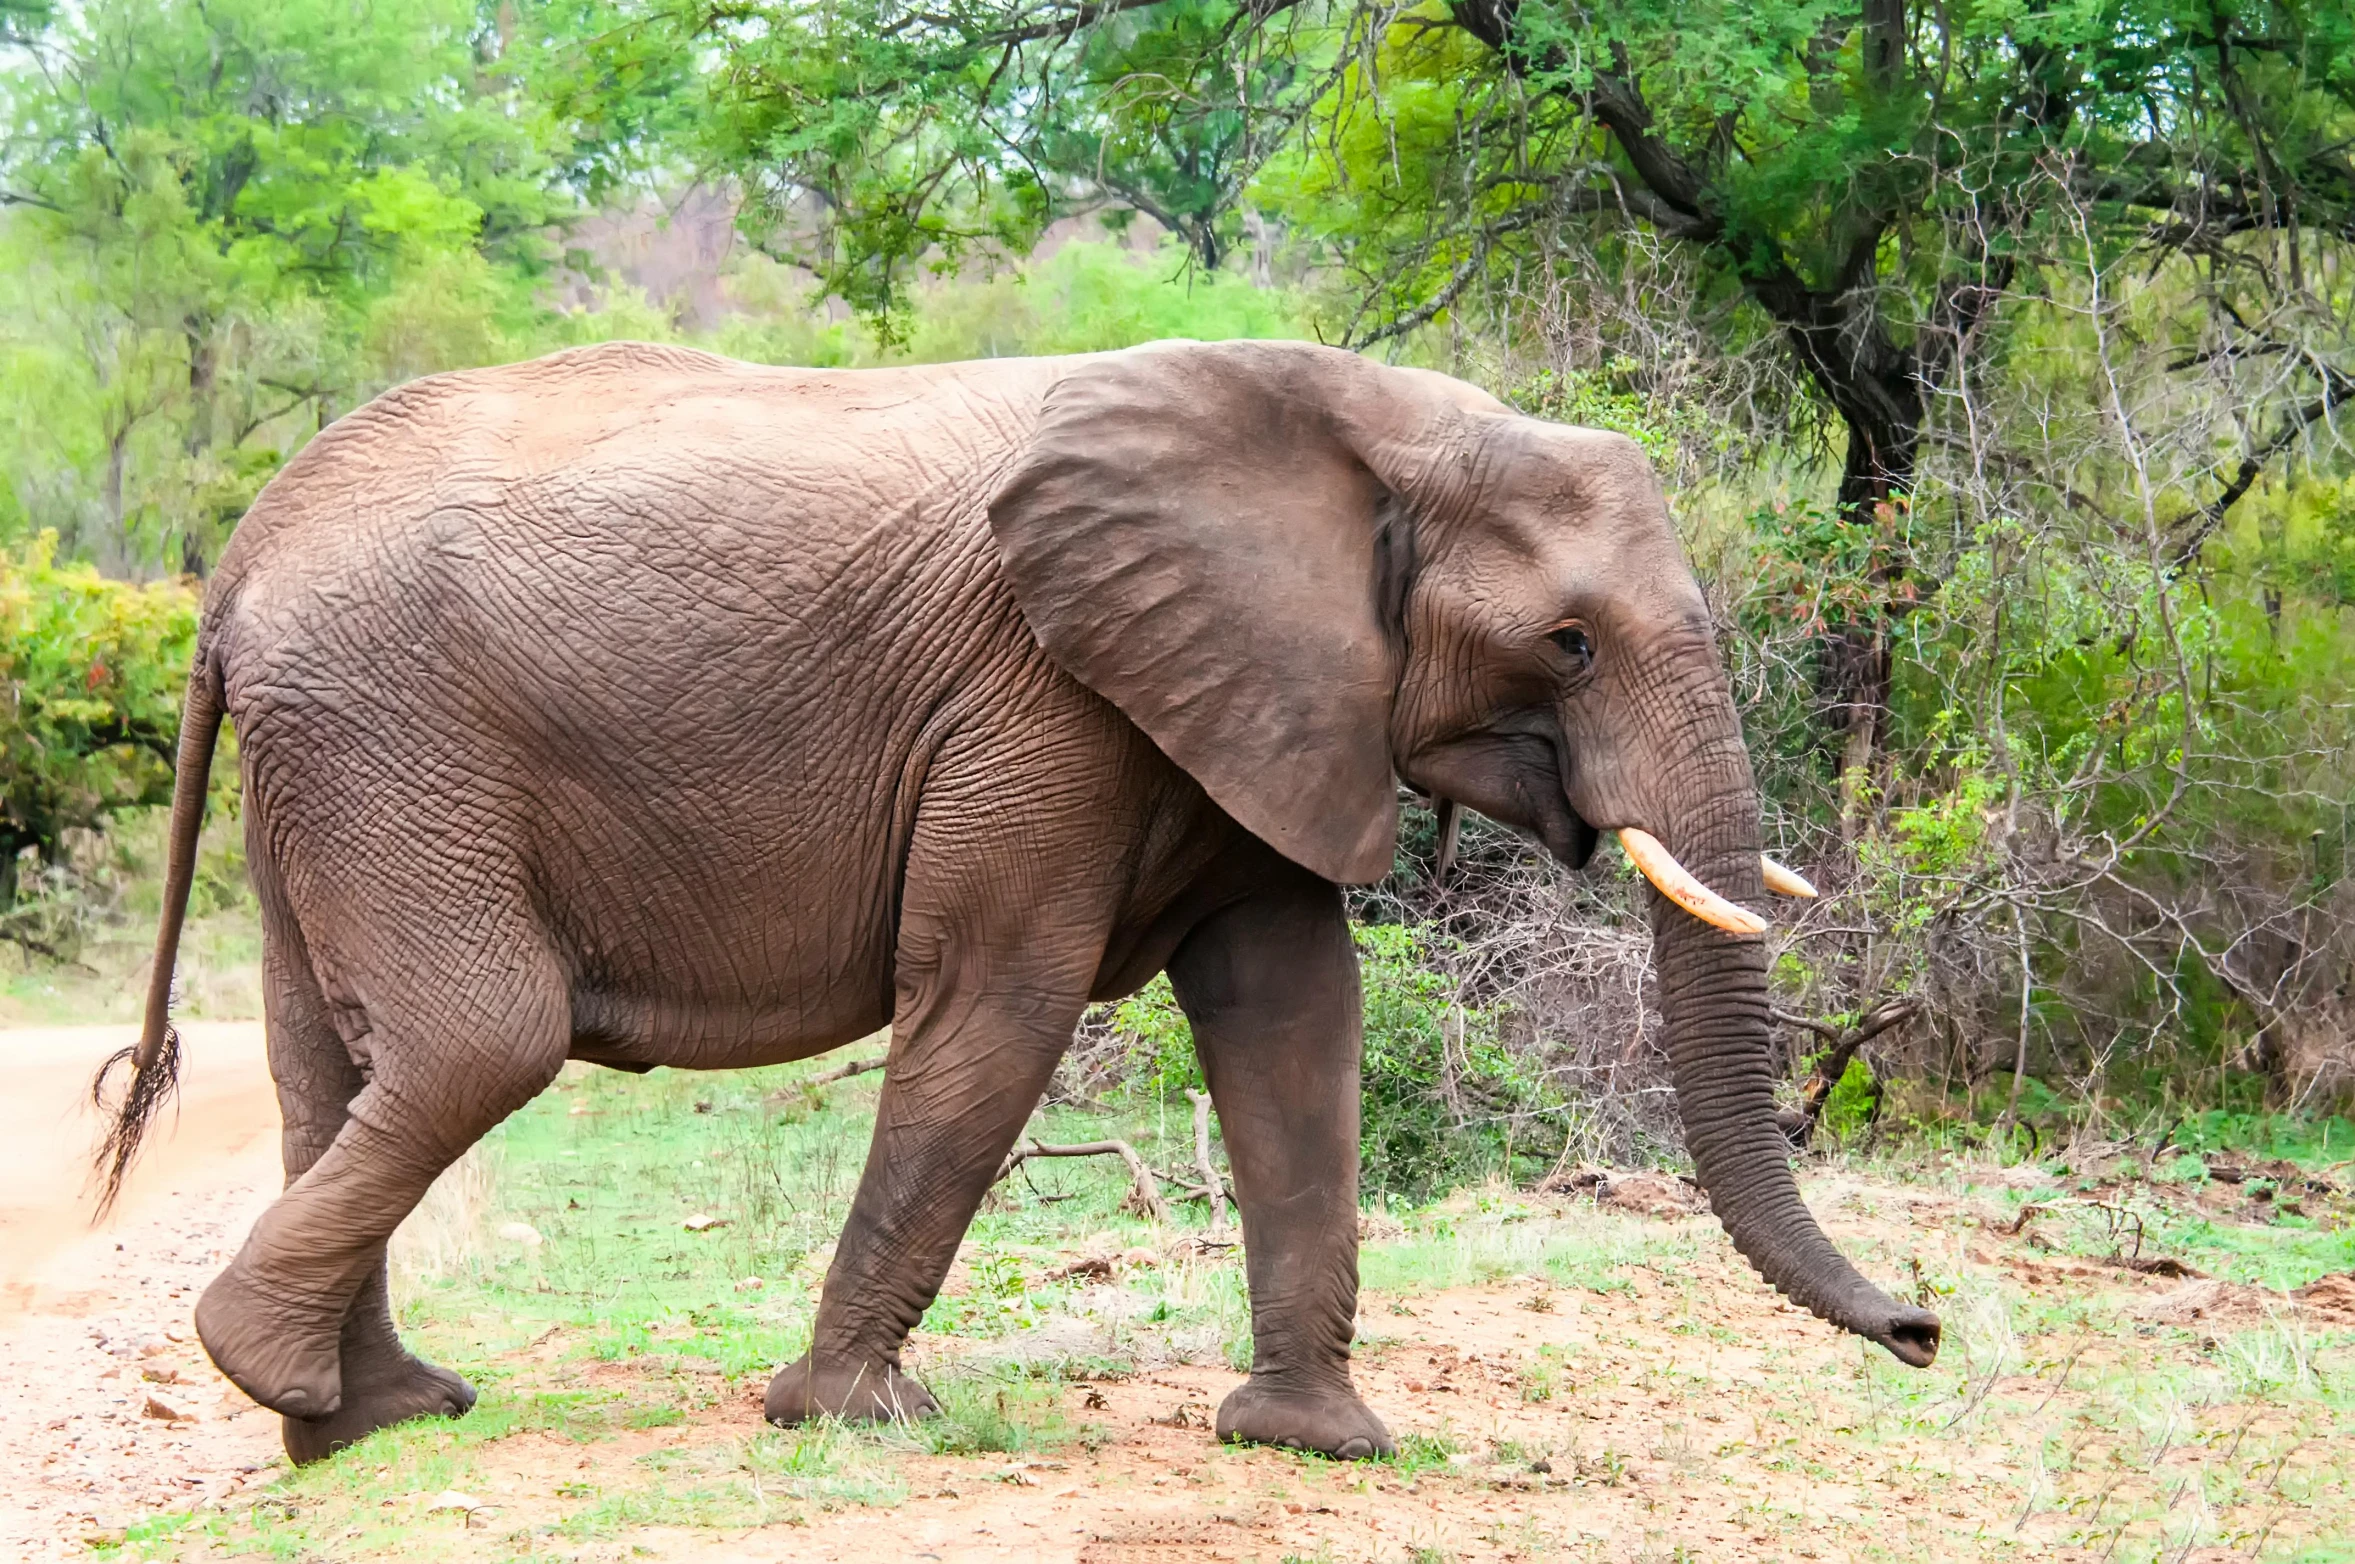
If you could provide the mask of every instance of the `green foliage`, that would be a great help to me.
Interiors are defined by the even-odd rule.
[[[0,78],[9,135],[0,155],[0,393],[0,458],[25,521],[58,530],[66,549],[119,572],[203,566],[276,465],[320,424],[397,378],[509,352],[516,331],[545,312],[532,292],[559,256],[549,231],[575,209],[557,158],[571,145],[564,129],[525,89],[532,53],[464,0],[392,0],[358,9],[330,0],[101,0],[61,14]],[[469,335],[455,340],[447,323],[462,312]]]
[[[1839,1140],[1846,1141],[1862,1133],[1877,1113],[1880,1089],[1871,1069],[1861,1057],[1852,1058],[1825,1101],[1820,1126]]]
[[[1166,975],[1156,975],[1145,987],[1113,1007],[1111,1026],[1128,1050],[1131,1063],[1123,1073],[1129,1091],[1165,1104],[1171,1096],[1205,1088],[1189,1025]]]
[[[1777,501],[1753,513],[1748,530],[1755,542],[1757,578],[1744,604],[1751,613],[1781,620],[1803,633],[1820,634],[1827,625],[1886,625],[1899,619],[1921,601],[1918,585],[1904,578],[1900,562],[1912,555],[1911,505],[1902,498],[1862,510],[1839,510],[1804,501],[1794,504]]]
[[[102,578],[90,565],[58,565],[55,537],[45,534],[18,552],[0,556],[0,673],[8,698],[0,733],[0,780],[6,814],[0,817],[0,873],[13,894],[17,853],[30,846],[51,862],[67,829],[99,827],[117,811],[169,801],[182,687],[195,648],[196,594],[177,581],[141,587]]]
[[[1365,1045],[1363,1075],[1362,1186],[1370,1194],[1423,1200],[1439,1190],[1509,1170],[1514,1148],[1534,1156],[1548,1134],[1539,1115],[1550,1102],[1543,1083],[1501,1044],[1495,1011],[1464,1003],[1460,981],[1437,968],[1432,936],[1402,925],[1355,926],[1365,1000]]]
[[[1101,351],[1170,337],[1206,340],[1295,337],[1307,334],[1293,299],[1282,291],[1258,288],[1233,275],[1189,269],[1183,247],[1171,240],[1156,252],[1142,254],[1113,243],[1070,242],[1044,259],[982,280],[928,290],[892,356],[918,362]]]
[[[1679,436],[1712,438],[1698,427],[1706,417],[1698,408],[1671,404],[1640,387],[1640,364],[1622,355],[1595,371],[1542,369],[1510,389],[1504,398],[1524,413],[1562,423],[1615,431],[1636,440],[1657,464],[1672,461]]]
[[[1543,1080],[1502,1045],[1495,1011],[1464,1003],[1459,981],[1441,970],[1432,935],[1403,925],[1354,925],[1363,989],[1361,1188],[1370,1198],[1412,1200],[1507,1170],[1508,1159],[1546,1154],[1559,1139],[1544,1115],[1553,1102]],[[1159,1103],[1203,1084],[1188,1025],[1165,976],[1114,1008],[1110,1025],[1129,1050],[1128,1089]]]
[[[1147,11],[1043,23],[1018,7],[983,4],[922,11],[895,0],[765,0],[723,5],[696,3],[676,12],[656,9],[648,20],[683,48],[717,46],[725,63],[714,77],[700,148],[713,162],[746,178],[769,241],[874,323],[887,342],[896,338],[920,276],[1028,252],[1054,218],[1099,207],[1110,192],[1124,215],[1147,212],[1179,236],[1202,269],[1216,272],[1237,227],[1236,202],[1267,149],[1258,111],[1285,97],[1301,68],[1288,54],[1238,58],[1229,46],[1252,12],[1227,0],[1164,0]]]

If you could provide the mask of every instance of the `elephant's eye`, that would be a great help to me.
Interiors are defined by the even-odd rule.
[[[1573,622],[1558,627],[1550,632],[1550,640],[1582,670],[1591,668],[1595,656],[1589,633],[1583,625]]]

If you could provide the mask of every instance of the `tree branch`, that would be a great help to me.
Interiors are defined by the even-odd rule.
[[[1168,1208],[1159,1192],[1153,1175],[1141,1155],[1124,1139],[1065,1145],[1049,1145],[1033,1139],[1028,1146],[1009,1153],[992,1183],[1002,1181],[1025,1161],[1034,1158],[1082,1157],[1115,1154],[1127,1165],[1134,1188],[1131,1198],[1155,1225],[1166,1226],[1170,1220]]]
[[[1908,997],[1884,1002],[1865,1015],[1853,1028],[1842,1028],[1775,1010],[1774,1020],[1815,1033],[1832,1045],[1819,1060],[1802,1090],[1802,1106],[1778,1115],[1779,1124],[1794,1150],[1807,1148],[1831,1094],[1862,1047],[1875,1038],[1914,1019],[1922,1007],[1919,999]]]
[[[2235,473],[2215,499],[2193,515],[2197,518],[2182,534],[2171,553],[2170,570],[2179,574],[2197,561],[2206,544],[2226,521],[2229,512],[2249,491],[2272,458],[2297,441],[2312,425],[2325,419],[2338,405],[2355,398],[2355,378],[2341,373],[2323,365],[2324,388],[2321,396],[2291,411],[2271,439],[2243,456]]]

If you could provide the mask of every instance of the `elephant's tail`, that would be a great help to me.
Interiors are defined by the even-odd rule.
[[[218,662],[210,646],[201,644],[186,689],[179,737],[161,916],[140,1041],[108,1058],[91,1084],[92,1102],[112,1120],[94,1159],[101,1186],[96,1215],[101,1218],[110,1210],[152,1117],[176,1092],[181,1040],[169,1021],[177,952],[193,880],[215,745],[223,715],[223,690]],[[110,1081],[119,1067],[128,1062],[132,1075],[118,1102],[110,1100]]]

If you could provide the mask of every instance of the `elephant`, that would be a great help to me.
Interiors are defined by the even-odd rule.
[[[310,1462],[398,1420],[467,1410],[472,1387],[404,1350],[387,1303],[386,1240],[445,1167],[578,1059],[628,1070],[742,1068],[802,1059],[891,1027],[873,1142],[801,1356],[768,1386],[768,1419],[917,1417],[937,1409],[900,1354],[1087,1007],[1167,974],[1191,1027],[1229,1150],[1252,1314],[1251,1371],[1218,1409],[1215,1436],[1365,1459],[1394,1447],[1353,1386],[1361,999],[1343,891],[1392,869],[1401,783],[1519,830],[1574,867],[1616,832],[1645,871],[1676,1094],[1697,1174],[1740,1253],[1790,1299],[1918,1366],[1935,1356],[1940,1321],[1869,1283],[1821,1232],[1799,1195],[1772,1101],[1760,803],[1711,619],[1642,448],[1625,437],[1528,418],[1462,381],[1307,343],[1167,343],[1092,355],[853,370],[766,368],[672,347],[617,343],[401,385],[324,429],[258,496],[209,581],[185,703],[152,988],[99,1171],[117,1181],[178,1067],[170,988],[219,725],[234,721],[287,1185],[195,1307],[196,1330],[223,1374],[282,1419],[289,1456]]]

